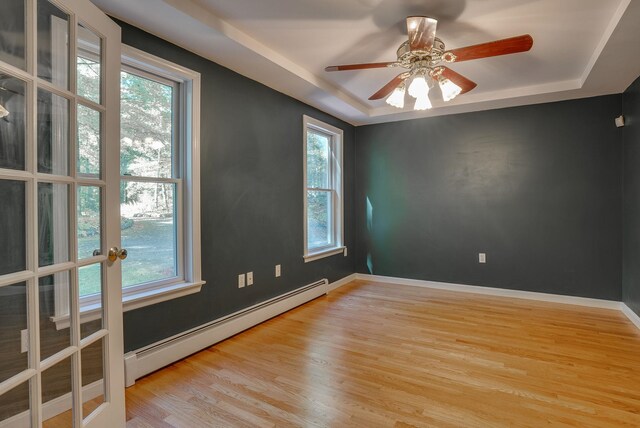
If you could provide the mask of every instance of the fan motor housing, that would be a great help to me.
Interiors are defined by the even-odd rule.
[[[416,62],[425,62],[431,66],[433,66],[442,61],[442,56],[445,51],[445,45],[443,41],[436,37],[431,50],[429,51],[411,51],[409,42],[407,41],[401,44],[397,50],[397,60],[400,65],[411,70]]]

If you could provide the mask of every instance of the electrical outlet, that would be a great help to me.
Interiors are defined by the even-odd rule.
[[[253,285],[253,272],[248,272],[246,275],[247,282],[247,286],[249,286]]]
[[[28,352],[29,346],[28,329],[23,329],[25,330],[21,330],[21,353],[23,353]]]
[[[486,263],[486,254],[484,253],[479,253],[479,259],[478,257],[479,263],[483,264]]]
[[[281,265],[279,264],[277,265],[275,265],[275,277],[280,277],[281,275]]]
[[[245,287],[245,274],[242,274],[238,275],[238,288],[242,288]]]

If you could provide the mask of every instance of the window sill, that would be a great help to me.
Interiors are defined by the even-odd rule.
[[[198,281],[191,283],[184,283],[174,284],[159,288],[143,291],[133,294],[123,296],[123,312],[125,312],[176,298],[181,297],[200,292],[204,281]],[[81,324],[96,320],[102,318],[102,311],[99,304],[94,304],[90,305],[81,305],[80,316]],[[69,315],[51,317],[50,320],[54,322],[57,330],[68,328],[70,324]]]
[[[345,246],[338,246],[340,247],[335,247],[327,249],[324,249],[320,251],[311,253],[304,256],[304,261],[305,263],[313,261],[338,254],[343,253],[347,250]]]

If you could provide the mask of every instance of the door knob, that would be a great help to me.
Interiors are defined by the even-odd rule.
[[[113,247],[109,249],[108,255],[108,259],[112,262],[116,261],[118,258],[122,260],[126,259],[128,255],[128,251],[125,249],[118,249],[117,247]]]

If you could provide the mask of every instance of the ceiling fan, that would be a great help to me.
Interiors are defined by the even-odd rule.
[[[331,66],[324,68],[327,72],[393,67],[407,68],[368,99],[375,100],[387,97],[386,103],[403,109],[406,90],[416,101],[413,109],[420,110],[430,109],[432,105],[428,95],[429,90],[437,83],[440,87],[444,101],[448,101],[475,88],[477,84],[449,68],[445,64],[529,51],[533,44],[533,38],[528,34],[450,50],[446,50],[444,42],[436,36],[437,20],[424,16],[408,16],[406,20],[408,40],[401,44],[397,51],[397,61]]]

